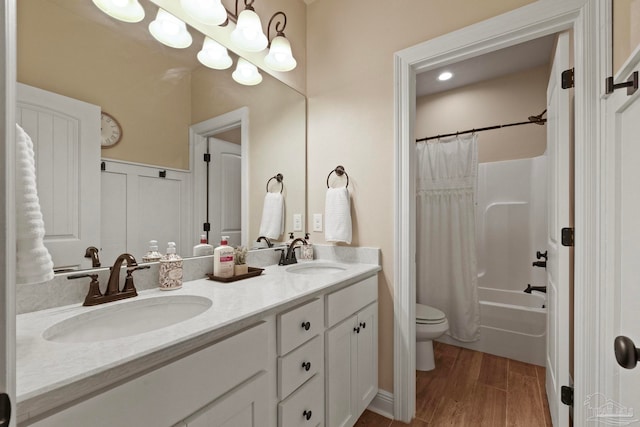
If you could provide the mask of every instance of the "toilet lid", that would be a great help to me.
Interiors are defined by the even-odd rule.
[[[422,323],[438,321],[443,321],[445,318],[445,314],[441,311],[433,307],[426,305],[420,304],[416,304],[416,323]]]

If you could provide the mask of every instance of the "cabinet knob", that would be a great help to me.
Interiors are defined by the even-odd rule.
[[[354,327],[354,331],[355,333],[359,333],[360,331],[360,327],[358,326],[359,327]]]
[[[366,328],[366,322],[361,322],[360,325],[361,328],[362,326],[362,329]]]
[[[301,327],[307,331],[309,330],[311,325],[310,322],[306,321],[308,322],[303,322],[301,326]]]
[[[312,416],[312,411],[310,410],[305,410],[303,413],[303,418],[307,419],[305,420],[310,420]]]
[[[304,371],[309,371],[311,367],[311,363],[309,362],[303,362],[302,364],[302,368],[306,370]]]

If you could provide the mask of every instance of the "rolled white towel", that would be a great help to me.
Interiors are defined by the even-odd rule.
[[[31,284],[44,282],[53,279],[54,275],[52,258],[44,245],[45,227],[37,193],[36,182],[35,158],[32,141],[28,134],[16,123],[16,207],[17,239],[16,254],[16,284]]]
[[[284,233],[284,199],[281,193],[275,193],[267,192],[265,197],[259,235],[264,236],[270,239],[277,239]]]
[[[325,240],[329,242],[344,242],[350,245],[352,238],[352,224],[350,212],[350,194],[345,186],[340,188],[327,188],[325,204]]]

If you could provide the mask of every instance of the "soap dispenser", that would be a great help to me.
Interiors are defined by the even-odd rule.
[[[300,261],[310,261],[314,259],[313,245],[310,241],[309,233],[305,233],[305,239],[306,243],[302,245],[301,252]]]
[[[172,290],[182,288],[183,266],[183,259],[176,253],[175,242],[168,242],[168,246],[166,254],[160,259],[159,278],[159,286],[161,290]]]
[[[154,262],[158,261],[162,258],[162,254],[158,251],[158,244],[157,240],[150,240],[149,243],[149,249],[147,253],[142,257],[142,261],[145,262]]]

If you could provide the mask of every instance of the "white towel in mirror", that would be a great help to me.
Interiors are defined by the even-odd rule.
[[[52,280],[54,276],[52,257],[44,245],[45,228],[36,186],[36,180],[35,157],[31,137],[16,123],[16,175],[15,184],[17,236],[16,258],[16,284],[33,284]]]
[[[275,193],[267,192],[265,197],[261,222],[259,236],[264,236],[270,239],[277,239],[284,233],[284,199],[281,193]]]
[[[325,240],[328,242],[344,242],[350,245],[352,238],[352,224],[350,212],[350,195],[346,186],[339,188],[327,188],[325,204]]]

